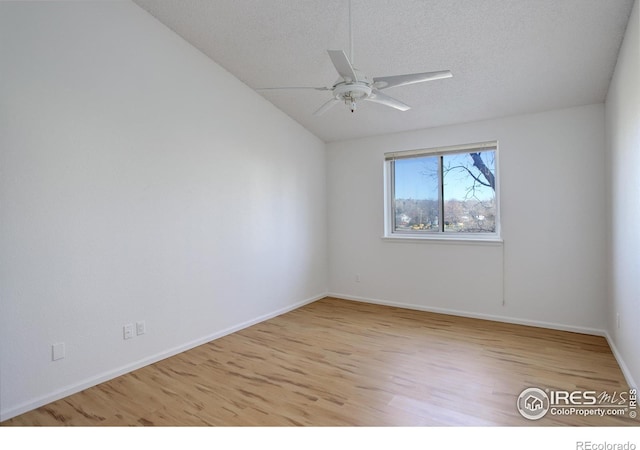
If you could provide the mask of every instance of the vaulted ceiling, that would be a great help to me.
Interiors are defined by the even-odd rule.
[[[330,91],[298,90],[259,91],[264,97],[324,141],[331,141],[438,126],[595,103],[604,101],[634,0],[352,0],[353,62],[357,68],[371,77],[450,69],[453,78],[387,89],[385,93],[411,106],[410,110],[403,112],[370,102],[360,102],[355,113],[340,104],[319,117],[312,114],[332,96]],[[252,88],[287,86],[332,86],[338,77],[327,53],[328,49],[342,49],[349,55],[349,0],[134,0],[137,4]]]

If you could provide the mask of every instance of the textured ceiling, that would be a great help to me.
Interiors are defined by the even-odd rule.
[[[354,114],[341,104],[319,117],[312,113],[332,95],[325,91],[260,91],[263,96],[324,141],[332,141],[595,103],[604,101],[633,0],[353,0],[354,66],[371,77],[450,69],[454,78],[388,89],[384,92],[412,106],[409,111],[403,112],[369,102],[362,102]],[[342,49],[349,53],[348,0],[133,0],[140,6],[252,88],[283,86],[332,86],[338,77],[325,50]]]

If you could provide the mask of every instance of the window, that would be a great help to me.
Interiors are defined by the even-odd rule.
[[[485,143],[443,148],[389,153],[385,154],[386,209],[385,237],[406,237],[480,239],[497,239],[499,235],[499,212],[497,191],[497,142]]]

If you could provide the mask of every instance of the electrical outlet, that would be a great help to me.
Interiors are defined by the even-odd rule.
[[[360,274],[356,274],[355,277],[355,281],[359,283],[361,280]]]
[[[125,324],[123,327],[123,337],[126,341],[126,339],[130,339],[134,337],[134,331],[133,324]]]
[[[142,335],[146,333],[146,326],[145,321],[140,321],[136,322],[136,334],[138,335]]]
[[[65,344],[63,343],[57,343],[52,345],[52,361],[56,361],[65,358]]]
[[[620,314],[618,313],[617,312],[616,317],[617,328],[620,329]]]

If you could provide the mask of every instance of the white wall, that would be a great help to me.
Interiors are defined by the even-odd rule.
[[[604,155],[604,105],[592,105],[569,109],[328,144],[329,247],[330,291],[335,296],[480,317],[498,317],[505,320],[595,333],[605,328],[606,255],[605,181],[603,177]],[[498,139],[502,234],[504,245],[429,242],[421,243],[389,242],[381,239],[383,232],[383,152],[482,142]]]
[[[636,0],[619,55],[616,68],[608,93],[606,104],[607,156],[609,170],[610,190],[610,258],[608,319],[607,328],[615,348],[624,362],[623,370],[635,386],[640,379],[640,239],[638,232],[640,221],[640,8]],[[617,325],[618,313],[620,317],[620,329]]]
[[[325,161],[324,144],[134,4],[126,2],[0,3],[0,149],[0,416],[2,420],[52,400],[323,295],[327,289]],[[145,319],[148,333],[124,342],[121,325]],[[66,343],[66,359],[51,362],[51,343]]]

